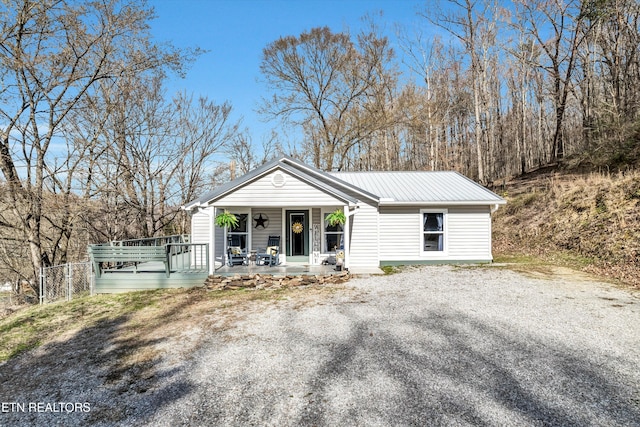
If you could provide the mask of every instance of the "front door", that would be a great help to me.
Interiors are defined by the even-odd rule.
[[[308,225],[308,211],[286,211],[287,221],[287,256],[290,261],[308,261],[309,249],[309,245],[308,238],[309,234]]]

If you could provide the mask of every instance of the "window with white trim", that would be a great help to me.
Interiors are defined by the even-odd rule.
[[[422,227],[421,250],[426,255],[432,254],[435,255],[444,253],[446,249],[446,210],[435,210],[433,211],[421,210],[421,221]]]
[[[326,218],[331,213],[327,212],[323,214],[324,220],[324,252],[327,253],[334,252],[337,250],[344,248],[344,244],[343,240],[344,234],[343,227],[340,223],[333,226],[330,225]]]
[[[239,247],[242,249],[247,249],[248,237],[248,233],[249,215],[245,213],[234,213],[234,214],[238,220],[237,226],[228,230],[227,235],[228,241],[228,245],[232,247]]]

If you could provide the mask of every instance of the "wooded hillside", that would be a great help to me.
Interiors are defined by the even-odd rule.
[[[572,265],[640,288],[640,172],[636,171],[612,173],[588,173],[584,174],[547,172],[514,180],[501,189],[508,201],[507,205],[498,210],[494,217],[494,256],[500,259],[507,260],[524,256],[540,257],[545,260],[557,263],[568,263]]]

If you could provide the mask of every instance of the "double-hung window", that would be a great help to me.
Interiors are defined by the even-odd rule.
[[[343,227],[340,223],[333,226],[329,224],[326,218],[331,213],[324,213],[324,247],[325,253],[335,252],[337,250],[343,249],[343,233],[344,235]]]
[[[422,236],[421,240],[422,246],[422,252],[426,255],[434,255],[443,254],[446,249],[446,210],[436,210],[432,211],[426,210],[421,210],[421,214]]]
[[[235,213],[236,218],[238,219],[238,223],[236,227],[230,229],[227,233],[227,237],[229,242],[229,246],[235,247],[239,247],[242,249],[247,249],[248,237],[248,225],[249,215],[245,213]]]

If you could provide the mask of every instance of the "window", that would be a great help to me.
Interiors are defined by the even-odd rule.
[[[339,224],[332,226],[329,224],[326,218],[331,213],[324,213],[324,249],[325,253],[334,252],[338,249],[344,249],[343,234],[343,226]]]
[[[422,217],[422,251],[430,253],[443,253],[445,249],[446,215],[446,211],[421,211]]]
[[[242,249],[247,249],[248,235],[248,225],[249,215],[245,213],[240,214],[234,213],[234,214],[238,220],[238,225],[234,228],[228,231],[227,236],[228,242],[228,246],[234,246],[239,247]]]

